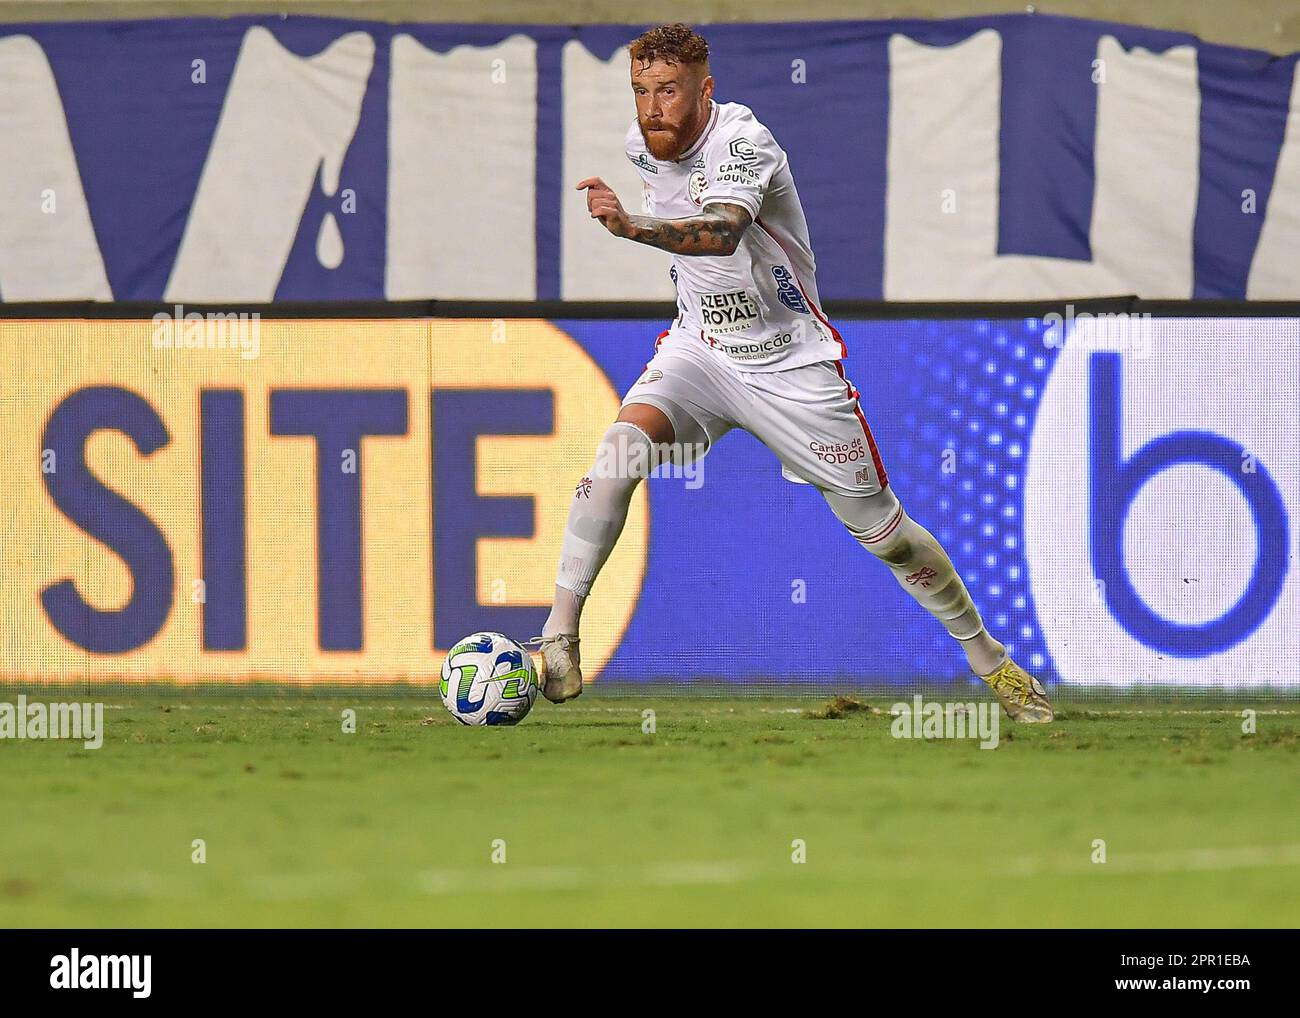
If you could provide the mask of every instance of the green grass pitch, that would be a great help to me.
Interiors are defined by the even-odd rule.
[[[515,729],[466,729],[454,723],[433,694],[390,697],[123,695],[107,699],[105,746],[90,752],[77,743],[0,741],[0,925],[11,926],[498,926],[1294,926],[1300,911],[1300,712],[1293,703],[1258,703],[1257,732],[1242,734],[1241,707],[1066,704],[1051,727],[1003,726],[999,748],[981,751],[974,742],[895,740],[889,715],[854,710],[838,718],[810,717],[824,701],[795,698],[712,699],[664,692],[614,696],[595,689],[562,708],[541,702]],[[341,731],[344,708],[357,711],[356,734]],[[655,710],[655,734],[642,733],[645,709]],[[1105,842],[1106,862],[1092,862],[1097,839]],[[863,698],[886,713],[893,698]],[[194,839],[203,839],[205,862],[195,863]]]

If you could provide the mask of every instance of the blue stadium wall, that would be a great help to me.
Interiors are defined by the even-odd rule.
[[[24,158],[0,160],[0,299],[7,301],[581,300],[672,299],[665,254],[608,238],[588,220],[575,181],[599,173],[636,210],[641,183],[622,146],[633,112],[624,47],[642,26],[559,27],[430,25],[271,16],[0,26],[0,93],[21,98],[0,108],[0,137]],[[1149,299],[1300,299],[1300,88],[1296,58],[1214,45],[1184,34],[1034,13],[965,19],[707,26],[719,100],[749,104],[786,150],[809,218],[822,300],[1006,300],[1132,294]]]

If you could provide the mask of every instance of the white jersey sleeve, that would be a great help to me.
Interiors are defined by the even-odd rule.
[[[757,219],[767,191],[774,177],[785,164],[786,156],[770,132],[751,115],[738,117],[719,127],[710,138],[703,153],[708,184],[700,198],[701,206],[717,201],[738,204],[747,209],[752,219]]]

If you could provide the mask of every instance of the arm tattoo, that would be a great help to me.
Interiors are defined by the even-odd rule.
[[[630,239],[682,255],[709,256],[725,256],[735,253],[742,235],[752,220],[747,210],[739,205],[718,202],[707,205],[699,215],[680,219],[666,219],[643,216],[631,216],[632,231]]]

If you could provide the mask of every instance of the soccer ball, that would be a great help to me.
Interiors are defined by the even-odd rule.
[[[467,637],[456,644],[448,654],[442,666],[439,689],[445,706],[455,719],[466,725],[515,725],[529,713],[538,693],[538,678],[532,658],[522,646],[502,634],[483,632]]]

